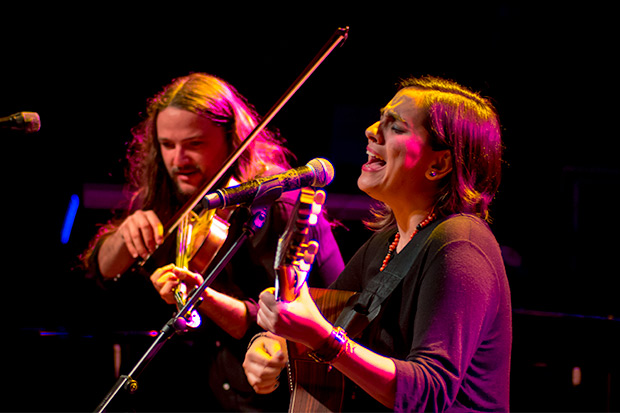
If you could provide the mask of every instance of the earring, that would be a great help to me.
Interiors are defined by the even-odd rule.
[[[431,173],[429,173],[431,177],[435,177],[437,174],[437,172],[433,170],[431,171],[429,172]]]

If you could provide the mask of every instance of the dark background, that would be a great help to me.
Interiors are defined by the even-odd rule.
[[[365,157],[364,129],[378,118],[378,110],[394,95],[396,82],[404,76],[429,74],[451,78],[493,99],[501,118],[506,149],[503,182],[493,208],[493,229],[503,249],[513,294],[514,324],[512,404],[515,411],[602,411],[619,409],[618,317],[620,306],[616,260],[618,224],[615,196],[619,174],[616,114],[617,33],[610,18],[612,9],[591,3],[559,7],[498,2],[491,6],[372,2],[322,6],[306,4],[282,7],[166,3],[131,12],[109,5],[8,8],[3,17],[4,50],[0,70],[0,117],[23,111],[38,112],[42,126],[38,133],[26,135],[1,130],[5,163],[3,206],[5,220],[4,269],[7,334],[2,336],[10,384],[0,403],[1,410],[93,410],[112,385],[112,338],[98,334],[96,294],[74,266],[97,226],[112,215],[96,198],[86,206],[85,187],[123,184],[124,153],[131,127],[139,122],[147,99],[173,78],[195,71],[205,71],[226,78],[265,115],[339,26],[350,26],[349,39],[334,51],[271,123],[288,141],[302,165],[316,156],[332,160],[337,176],[327,190],[330,209],[347,225],[336,233],[346,259],[369,236],[359,223],[360,211],[342,209],[343,195],[364,198],[355,183]],[[72,194],[82,200],[68,244],[60,243],[60,232]],[[582,372],[581,385],[571,384],[575,366]],[[136,345],[149,345],[148,339],[139,338]]]

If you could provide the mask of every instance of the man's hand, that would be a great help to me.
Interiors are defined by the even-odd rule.
[[[118,234],[121,236],[128,251],[133,258],[141,257],[145,260],[163,241],[163,226],[155,213],[150,210],[146,211],[138,210],[128,217],[118,228]]]
[[[203,278],[200,274],[181,268],[177,267],[173,264],[169,264],[154,271],[150,278],[151,281],[158,292],[164,301],[169,304],[176,304],[176,300],[174,296],[174,288],[181,282],[185,283],[189,292],[194,287],[202,284]]]

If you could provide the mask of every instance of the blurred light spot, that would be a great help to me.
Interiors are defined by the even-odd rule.
[[[61,233],[61,244],[67,244],[69,240],[77,211],[79,206],[79,197],[75,194],[71,196],[68,208],[65,217]]]
[[[577,366],[573,368],[572,373],[572,385],[575,387],[580,385],[582,380],[582,372],[580,368],[580,367]]]

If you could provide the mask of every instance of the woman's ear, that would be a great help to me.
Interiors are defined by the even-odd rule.
[[[452,171],[452,156],[450,150],[446,149],[447,150],[436,151],[434,160],[429,166],[429,168],[426,173],[426,178],[432,181],[436,181],[440,180]]]

